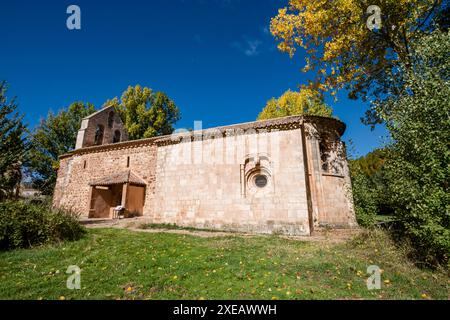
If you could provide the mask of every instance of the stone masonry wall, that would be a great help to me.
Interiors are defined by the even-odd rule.
[[[90,189],[89,182],[112,174],[130,169],[147,182],[144,212],[150,212],[154,195],[156,146],[152,144],[134,146],[120,147],[118,143],[116,148],[112,148],[105,150],[100,149],[95,152],[77,154],[67,157],[62,158],[60,162],[53,203],[56,206],[69,208],[87,217],[89,212]],[[127,167],[127,157],[130,157],[129,163],[129,167]]]
[[[95,145],[95,136],[97,125],[102,125],[104,129],[103,138],[100,144],[109,144],[113,143],[114,135],[116,131],[120,131],[120,141],[128,141],[128,134],[123,125],[122,121],[120,117],[113,107],[106,107],[87,117],[82,120],[81,127],[78,133],[77,138],[76,149],[93,146]],[[113,116],[111,126],[109,126],[108,120],[111,113]]]
[[[322,227],[341,227],[345,228],[357,226],[355,214],[353,207],[350,176],[345,153],[345,147],[340,140],[340,134],[334,131],[332,124],[327,123],[323,124],[306,124],[309,175],[311,191],[312,212],[314,229],[319,229]],[[327,147],[331,150],[324,156],[324,151]],[[325,160],[330,163],[325,163]]]
[[[219,138],[202,141],[173,144],[159,147],[157,152],[155,209],[154,222],[171,223],[187,226],[227,229],[265,233],[280,232],[291,234],[309,234],[309,225],[301,133],[301,129],[264,133],[253,133],[223,138]],[[266,165],[270,173],[269,184],[264,188],[259,188],[244,183],[245,177],[241,171],[247,157],[259,157],[268,158]]]
[[[287,117],[265,122],[261,121],[211,129],[195,134],[159,137],[79,149],[61,157],[53,202],[55,206],[70,208],[88,218],[91,192],[90,182],[129,170],[146,182],[145,199],[143,214],[151,223],[175,223],[179,225],[263,233],[310,234],[311,226],[315,229],[323,226],[340,227],[355,227],[356,223],[352,200],[350,179],[343,145],[339,140],[346,127],[343,123],[333,119],[317,117]],[[228,130],[242,130],[229,135]]]

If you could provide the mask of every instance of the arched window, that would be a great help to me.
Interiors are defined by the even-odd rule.
[[[113,143],[115,143],[120,142],[121,138],[121,132],[118,130],[117,129],[114,133],[113,139]]]
[[[110,111],[108,117],[108,127],[111,128],[113,127],[114,117],[114,112],[112,111]]]
[[[319,149],[321,160],[321,165],[322,169],[324,172],[328,172],[329,168],[329,149],[326,143],[322,138],[319,142]]]
[[[95,139],[94,144],[97,145],[101,145],[103,141],[104,131],[104,126],[102,125],[97,125],[95,133]]]
[[[244,162],[241,166],[241,196],[246,197],[264,197],[273,193],[274,191],[274,181],[271,172],[271,168],[272,164],[268,155],[263,153],[247,155]]]
[[[339,175],[343,175],[343,171],[344,169],[343,165],[345,160],[345,151],[342,144],[339,141],[323,138],[319,142],[319,147],[321,163],[322,171],[329,174]]]

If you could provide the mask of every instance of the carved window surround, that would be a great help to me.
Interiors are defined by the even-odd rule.
[[[263,197],[273,193],[274,191],[274,182],[272,172],[272,163],[267,154],[256,154],[254,155],[247,155],[243,164],[240,165],[241,196],[244,197]],[[257,180],[263,180],[263,176],[266,180],[265,186],[258,185]]]

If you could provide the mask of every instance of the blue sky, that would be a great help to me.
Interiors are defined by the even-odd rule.
[[[307,81],[308,75],[299,71],[304,65],[303,52],[299,51],[293,59],[276,49],[276,42],[268,32],[270,18],[276,14],[277,9],[286,5],[287,0],[118,0],[27,1],[16,0],[2,3],[0,14],[1,45],[0,54],[0,79],[8,81],[10,87],[9,94],[17,96],[21,111],[26,114],[26,122],[33,128],[50,110],[57,111],[75,101],[93,102],[98,108],[109,98],[121,95],[128,85],[140,84],[168,94],[180,108],[182,116],[176,127],[193,127],[194,120],[201,120],[205,128],[254,120],[268,99],[279,96],[287,89],[297,90],[298,85]],[[337,103],[327,98],[336,115],[348,125],[344,140],[352,140],[358,154],[363,155],[382,143],[381,137],[387,134],[382,127],[373,131],[359,122],[367,107],[360,101],[350,101],[342,91]],[[67,6],[75,4],[81,8],[81,30],[68,30],[66,26]]]

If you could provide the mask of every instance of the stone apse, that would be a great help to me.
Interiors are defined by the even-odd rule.
[[[117,141],[98,144],[95,134],[106,117],[100,113],[79,129],[94,133],[93,143],[88,145],[78,142],[75,150],[60,157],[60,163],[53,201],[54,206],[68,208],[90,218],[112,218],[114,206],[123,205],[127,211],[144,217],[146,221],[153,223],[172,223],[183,226],[261,233],[273,233],[295,235],[309,235],[313,231],[324,227],[347,228],[356,226],[349,175],[344,146],[340,139],[346,126],[337,119],[312,116],[295,116],[233,125],[203,130],[183,131],[171,135],[131,141]],[[120,117],[115,130],[121,130]],[[104,112],[111,118],[111,109]],[[127,135],[121,133],[122,140]]]

